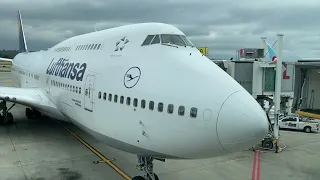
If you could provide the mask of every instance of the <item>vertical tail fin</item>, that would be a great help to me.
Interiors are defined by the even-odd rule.
[[[271,61],[275,61],[277,57],[277,53],[276,52],[272,47],[273,46],[270,46],[268,42],[265,40],[266,42],[269,54],[269,57]]]
[[[19,42],[19,51],[22,52],[28,52],[28,50],[25,37],[22,21],[20,10],[18,10],[18,26]]]

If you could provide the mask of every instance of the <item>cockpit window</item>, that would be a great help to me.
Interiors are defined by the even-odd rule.
[[[165,34],[161,34],[161,43],[164,44],[171,44],[181,46],[186,46],[186,42],[185,44],[184,42],[180,35]]]
[[[187,46],[191,46],[194,47],[193,43],[185,36],[181,36],[181,37],[187,45]]]
[[[160,39],[159,35],[156,35],[153,39],[151,43],[152,44],[159,44],[160,43]]]
[[[143,42],[142,46],[149,45],[155,35],[148,35],[144,42]]]
[[[161,34],[159,35],[148,35],[144,41],[142,45],[143,46],[154,44],[160,44],[160,43],[164,45],[168,45],[185,46],[189,46],[194,47],[194,46],[190,40],[184,35],[170,34]]]

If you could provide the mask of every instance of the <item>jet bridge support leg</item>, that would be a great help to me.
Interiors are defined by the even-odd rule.
[[[13,122],[13,117],[12,113],[9,112],[9,110],[16,104],[13,104],[8,110],[7,106],[6,101],[0,101],[0,125],[5,125],[14,123]]]

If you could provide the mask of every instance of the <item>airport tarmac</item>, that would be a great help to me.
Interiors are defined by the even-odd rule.
[[[95,180],[122,180],[126,179],[106,163],[92,163],[101,159],[55,121],[47,117],[42,117],[38,119],[28,120],[25,116],[25,107],[21,105],[16,105],[11,111],[14,117],[14,124],[6,126],[0,126],[0,180],[49,180],[53,179],[70,180],[86,180],[90,179]],[[260,178],[252,178],[254,155],[253,151],[244,151],[217,158],[198,160],[166,160],[166,162],[155,161],[154,166],[154,170],[158,175],[161,180],[195,180],[199,179],[204,180],[320,180],[320,134],[289,131],[280,131],[282,140],[286,144],[286,148],[281,152],[276,154],[272,151],[261,151],[261,156],[255,166],[261,167],[256,170],[257,174],[260,168]],[[120,172],[132,177],[140,173],[136,168],[137,159],[135,155],[117,150],[99,142],[89,135],[82,131],[72,124],[59,122],[80,137],[104,156],[112,161],[120,170]],[[16,86],[17,84],[9,73],[0,73],[0,86]]]

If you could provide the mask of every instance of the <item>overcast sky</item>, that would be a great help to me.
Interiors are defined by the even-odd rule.
[[[248,47],[262,47],[260,36],[267,37],[270,44],[274,43],[277,38],[276,33],[284,33],[284,55],[286,60],[294,60],[305,57],[320,57],[320,23],[318,19],[320,15],[320,0],[314,0],[243,0],[146,0],[92,0],[88,1],[80,0],[0,0],[0,49],[18,49],[17,22],[17,9],[21,10],[28,47],[32,50],[46,49],[63,40],[72,36],[93,31],[96,26],[98,30],[126,24],[146,22],[162,22],[174,25],[184,32],[197,47],[208,46],[210,57],[227,59],[234,57],[237,49]]]

